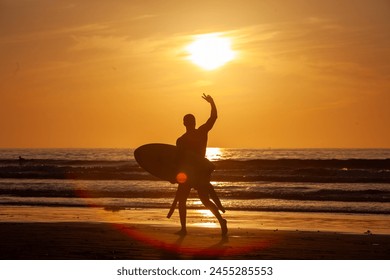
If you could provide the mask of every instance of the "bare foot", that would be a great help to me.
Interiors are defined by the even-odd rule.
[[[175,232],[175,234],[181,236],[185,236],[187,234],[187,230],[186,229],[182,229],[177,232]]]

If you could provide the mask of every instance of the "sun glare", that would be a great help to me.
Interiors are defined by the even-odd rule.
[[[206,158],[211,161],[220,160],[223,153],[221,149],[216,147],[208,147],[206,151]]]
[[[200,36],[186,48],[190,55],[189,59],[194,63],[202,68],[206,70],[213,70],[224,65],[235,57],[235,53],[231,48],[231,41],[229,38],[221,37],[216,34],[209,34]]]

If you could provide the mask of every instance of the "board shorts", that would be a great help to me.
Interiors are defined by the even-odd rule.
[[[210,185],[211,175],[215,169],[215,165],[207,159],[203,157],[197,156],[192,155],[194,154],[187,154],[182,156],[180,160],[180,164],[178,166],[178,174],[185,174],[186,178],[185,182],[177,182],[182,184],[186,184],[196,189],[208,187]]]

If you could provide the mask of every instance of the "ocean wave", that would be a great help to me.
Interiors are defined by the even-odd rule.
[[[295,200],[306,201],[328,201],[351,202],[390,202],[390,190],[369,189],[357,190],[319,189],[306,189],[306,190],[291,188],[283,188],[239,187],[225,185],[223,188],[216,188],[217,192],[225,199],[238,199],[242,200],[261,199]],[[173,198],[175,194],[175,188],[128,188],[100,189],[76,187],[77,185],[71,188],[65,188],[53,189],[49,187],[45,188],[8,188],[3,185],[0,189],[0,196],[17,197],[54,198],[147,198]],[[196,192],[191,192],[190,198],[197,198]]]
[[[213,180],[238,182],[239,181],[249,182],[262,181],[287,182],[343,182],[390,183],[390,159],[357,159],[341,160],[337,159],[321,160],[285,159],[267,160],[257,159],[244,161],[238,160],[230,160],[214,161],[216,169],[213,175]],[[135,161],[97,161],[75,160],[35,159],[29,160],[0,160],[0,178],[72,179],[95,180],[157,180],[159,179],[149,174],[139,167]]]
[[[347,203],[329,202],[301,201],[284,201],[269,199],[258,200],[254,203],[250,201],[234,200],[222,200],[227,211],[235,210],[239,211],[286,212],[326,213],[339,213],[362,214],[382,214],[386,215],[390,214],[390,203],[383,204],[375,204],[363,202],[351,202]],[[71,199],[35,200],[24,200],[16,198],[4,198],[0,197],[0,205],[15,206],[64,207],[85,207],[102,208],[108,211],[116,212],[123,210],[135,208],[139,209],[152,208],[163,209],[167,211],[170,207],[171,200],[152,199],[147,202],[134,199],[121,200],[120,202],[116,201],[93,199]],[[187,205],[187,209],[204,209],[204,205],[190,201]]]

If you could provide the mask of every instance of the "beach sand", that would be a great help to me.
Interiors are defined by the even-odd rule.
[[[325,214],[315,216],[306,214],[311,220],[298,213],[258,213],[230,211],[225,215],[229,222],[229,233],[227,237],[221,237],[219,228],[206,213],[190,209],[188,234],[182,238],[174,233],[180,228],[176,212],[172,220],[165,219],[166,209],[132,209],[124,211],[108,211],[101,209],[86,208],[23,207],[3,207],[0,221],[0,258],[9,260],[26,259],[70,259],[74,260],[105,259],[263,259],[275,260],[292,259],[317,260],[327,259],[329,260],[388,259],[390,255],[390,234],[378,234],[373,230],[364,232],[346,233],[341,230],[323,231],[313,220],[330,220],[335,223],[335,217]],[[311,230],[275,227],[294,218],[287,217],[298,217],[312,226]],[[344,218],[339,217],[339,223],[346,222]],[[386,219],[380,222],[387,223]]]

